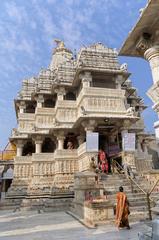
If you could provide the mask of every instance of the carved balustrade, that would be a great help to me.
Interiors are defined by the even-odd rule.
[[[22,179],[26,179],[26,182],[32,175],[32,156],[22,156],[20,157],[15,157],[14,170],[14,178],[16,179],[18,178]]]
[[[35,122],[36,126],[36,127],[41,128],[50,128],[54,126],[55,122],[55,109],[53,108],[37,108],[36,111],[36,115],[35,119],[36,123]]]
[[[82,105],[83,110],[84,108],[85,114],[94,114],[97,116],[107,115],[111,114],[111,115],[115,114],[120,115],[126,114],[126,108],[124,103],[125,95],[125,90],[115,89],[105,89],[99,88],[90,87],[86,88],[83,88],[79,95],[77,102],[78,106],[78,113],[80,114],[81,109],[80,109]]]
[[[64,100],[58,100],[56,104],[56,117],[57,121],[65,123],[74,123],[77,119],[77,108],[76,101]]]
[[[33,130],[35,123],[35,114],[31,113],[19,113],[18,116],[18,120],[19,122],[18,127],[18,131],[21,132],[28,132]]]
[[[74,123],[78,120],[79,117],[89,114],[101,117],[112,116],[112,115],[118,117],[125,115],[128,115],[126,110],[125,103],[125,90],[117,89],[106,89],[91,87],[83,87],[76,101],[66,100],[57,100],[55,108],[37,108],[35,115],[35,126],[38,128],[58,128],[61,124],[65,127],[72,127]]]

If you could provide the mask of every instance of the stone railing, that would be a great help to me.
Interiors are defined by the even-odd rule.
[[[108,117],[113,115],[115,117],[124,117],[124,115],[131,118],[133,115],[128,113],[126,109],[125,102],[125,90],[117,89],[98,88],[94,87],[83,87],[76,101],[64,100],[57,100],[56,103],[55,108],[36,108],[35,117],[35,122],[35,126],[39,128],[58,128],[62,126],[65,127],[71,128],[76,121],[82,116],[86,115],[98,117]],[[25,128],[23,121],[19,128]],[[29,129],[34,127],[31,125],[25,127]],[[34,122],[33,118],[32,121]]]
[[[36,127],[41,128],[48,128],[53,127],[53,126],[55,123],[55,109],[53,108],[37,108],[36,110],[36,114],[35,121]]]
[[[14,178],[20,178],[27,179],[32,176],[32,156],[23,156],[19,157],[15,157],[14,170]]]
[[[18,119],[21,120],[25,120],[34,121],[35,119],[35,114],[33,113],[18,113]]]
[[[54,154],[52,153],[42,153],[38,154],[33,154],[33,162],[32,160],[33,168],[33,175],[36,176],[51,176],[55,174],[55,163]]]
[[[55,155],[55,161],[56,159],[55,167],[55,174],[62,173],[71,173],[71,174],[77,171],[78,171],[78,163],[77,159],[78,155],[77,154],[77,150],[75,149],[70,150],[66,149],[62,149],[64,150],[56,150]]]
[[[58,122],[70,123],[74,123],[77,119],[77,108],[76,101],[63,100],[63,101],[58,100],[56,104],[56,118]]]
[[[78,148],[78,155],[81,155],[86,152],[86,142],[82,143]]]
[[[21,132],[25,132],[30,131],[34,128],[35,120],[35,114],[31,113],[19,113],[18,116],[19,125],[18,126],[18,131]]]
[[[47,115],[51,114],[54,115],[55,113],[55,108],[48,108],[44,107],[46,108],[42,107],[44,108],[36,108],[36,115],[43,115],[43,114]]]
[[[87,115],[89,114],[101,117],[103,116],[106,117],[110,115],[122,116],[127,114],[126,108],[124,103],[125,95],[125,90],[115,89],[107,89],[99,88],[89,87],[87,88],[83,88],[80,93],[77,100],[78,110],[78,117],[80,117],[83,113],[81,110],[81,106],[83,110],[84,108],[84,114]]]

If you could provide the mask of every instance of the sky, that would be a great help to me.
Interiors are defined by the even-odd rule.
[[[33,76],[37,76],[40,69],[48,67],[51,59],[52,51],[55,46],[53,39],[57,38],[63,40],[68,48],[78,51],[83,45],[86,46],[98,42],[100,42],[109,47],[119,49],[139,17],[139,10],[146,5],[147,0],[56,0],[1,0],[0,9],[0,100],[0,150],[3,150],[8,141],[12,129],[17,126],[14,104],[14,100],[22,84],[22,80]],[[145,103],[148,107],[144,112],[146,131],[154,133],[153,122],[158,118],[151,108],[152,103],[145,93],[152,84],[152,78],[149,64],[144,60],[139,58],[119,57],[120,64],[127,62],[129,72],[132,73],[130,78],[137,89],[140,96],[144,98]]]

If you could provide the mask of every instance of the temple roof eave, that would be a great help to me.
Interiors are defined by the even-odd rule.
[[[102,117],[96,117],[95,115],[83,116],[79,117],[77,121],[74,123],[73,128],[77,128],[78,126],[79,125],[80,125],[83,120],[87,120],[91,119],[91,120],[93,119],[97,121],[103,119],[104,122],[104,119],[108,119],[117,121],[122,120],[120,121],[125,120],[130,120],[132,124],[139,120],[141,118],[134,116],[130,116],[115,114],[117,115],[113,114],[115,115],[111,114],[108,114]]]
[[[123,78],[123,82],[127,80],[130,76],[132,74],[126,71],[120,70],[110,69],[112,70],[108,69],[106,69],[102,68],[104,69],[94,68],[94,69],[86,67],[82,67],[84,68],[78,68],[75,75],[72,85],[72,86],[76,86],[79,82],[80,80],[79,75],[84,72],[99,73],[105,74],[106,75],[113,74],[118,75],[122,75],[124,79]]]
[[[136,48],[136,43],[140,36],[145,32],[151,33],[154,31],[155,31],[159,30],[159,24],[156,24],[156,21],[159,22],[159,13],[158,15],[159,9],[159,5],[156,0],[150,0],[145,8],[142,13],[134,28],[131,30],[128,36],[128,37],[122,46],[119,52],[119,55],[122,56],[143,57],[143,56]]]

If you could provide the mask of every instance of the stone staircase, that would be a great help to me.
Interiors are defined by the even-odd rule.
[[[133,183],[131,188],[130,180],[126,178],[127,177],[123,174],[116,174],[110,175],[112,174],[105,175],[107,174],[101,174],[100,184],[103,184],[105,190],[107,195],[107,198],[114,202],[115,205],[116,201],[116,193],[117,193],[120,186],[123,186],[124,190],[124,191],[127,195],[130,205],[130,211],[131,213],[129,217],[130,221],[137,221],[144,220],[148,218],[148,208],[146,195]],[[135,182],[142,188],[145,192],[150,190],[151,188],[150,184],[142,177],[136,176]],[[157,192],[153,192],[151,196],[151,199],[155,200],[159,199],[159,193]],[[151,207],[152,207],[156,204],[153,202],[151,202]],[[133,193],[132,190],[132,186],[133,188]]]

